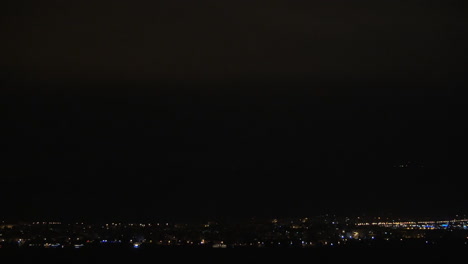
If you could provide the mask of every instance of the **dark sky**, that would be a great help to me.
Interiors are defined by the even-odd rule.
[[[371,79],[380,78],[430,80],[460,77],[466,57],[466,10],[460,1],[309,1],[249,1],[243,4],[236,1],[142,1],[118,1],[7,1],[2,7],[2,67],[10,78],[39,80],[62,79],[97,80],[158,80],[162,79],[191,80],[219,80],[253,78],[306,79]]]
[[[466,188],[460,183],[464,174],[462,150],[463,129],[462,100],[455,96],[455,91],[466,87],[467,10],[457,1],[250,1],[168,1],[126,1],[72,2],[68,1],[8,1],[1,4],[0,50],[2,126],[1,191],[2,209],[0,217],[32,219],[39,218],[137,219],[253,216],[312,215],[327,212],[345,213],[382,212],[419,215],[446,215],[466,211]],[[408,162],[415,165],[402,169],[393,167]]]

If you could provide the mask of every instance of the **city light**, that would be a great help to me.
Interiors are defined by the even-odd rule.
[[[368,218],[369,221],[362,221],[364,218],[349,218],[345,221],[337,216],[318,218],[309,218],[308,222],[300,219],[278,219],[261,221],[257,223],[247,223],[236,225],[228,225],[211,221],[208,229],[205,224],[196,224],[164,223],[164,228],[160,228],[157,224],[138,224],[128,228],[132,223],[117,225],[98,224],[86,223],[86,229],[82,228],[82,223],[58,225],[47,225],[47,233],[43,233],[43,225],[36,222],[26,223],[13,223],[0,227],[0,245],[4,248],[9,245],[19,247],[68,248],[80,248],[85,245],[78,241],[85,241],[86,247],[110,247],[126,245],[133,248],[163,246],[168,247],[187,246],[194,247],[198,246],[215,248],[238,247],[314,247],[327,246],[342,247],[366,241],[370,245],[387,241],[393,243],[408,241],[420,241],[424,244],[435,245],[439,236],[436,232],[450,232],[451,236],[458,235],[462,244],[468,242],[467,219],[437,220],[426,221],[416,220],[407,221],[384,219]],[[233,234],[229,237],[225,236],[226,231]],[[106,226],[113,228],[111,233],[107,230]],[[249,239],[245,239],[242,234],[248,234]]]

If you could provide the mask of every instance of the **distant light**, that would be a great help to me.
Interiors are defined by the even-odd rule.
[[[139,248],[140,246],[140,244],[138,243],[134,243],[133,246],[135,248]]]

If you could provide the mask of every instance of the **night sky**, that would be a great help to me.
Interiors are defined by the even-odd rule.
[[[463,181],[466,174],[462,143],[466,134],[462,112],[463,100],[454,94],[467,86],[468,38],[466,8],[457,1],[250,1],[148,1],[118,1],[7,1],[0,4],[1,157],[0,164],[0,218],[36,220],[45,219],[183,219],[248,217],[311,216],[323,213],[352,214],[438,215],[447,216],[466,211],[468,199]]]

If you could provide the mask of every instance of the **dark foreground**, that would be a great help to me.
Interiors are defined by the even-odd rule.
[[[169,263],[279,263],[456,263],[463,260],[466,253],[466,247],[449,248],[445,247],[432,247],[428,248],[335,248],[291,249],[245,248],[211,249],[207,248],[172,248],[108,249],[25,249],[16,249],[0,250],[0,263]]]

